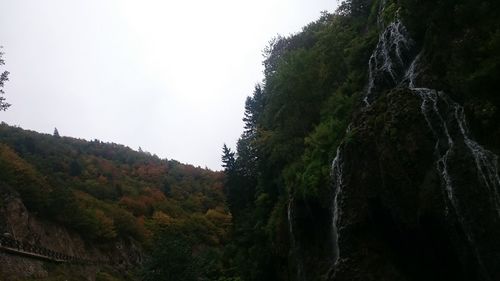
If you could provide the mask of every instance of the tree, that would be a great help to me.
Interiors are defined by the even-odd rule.
[[[0,110],[5,111],[10,105],[11,104],[7,103],[5,97],[1,96],[2,95],[5,93],[3,89],[4,85],[5,82],[8,81],[8,77],[9,73],[8,71],[3,71],[0,75]],[[3,57],[4,53],[0,51],[0,66],[3,65],[5,65],[5,60],[4,62]],[[2,48],[1,45],[0,48]]]
[[[192,256],[192,252],[191,247],[187,241],[182,236],[177,233],[172,233],[168,231],[165,231],[156,237],[152,254],[145,264],[143,274],[143,280],[148,281],[192,281],[199,280],[197,277],[196,263]]]
[[[73,159],[71,163],[70,164],[70,176],[76,177],[81,175],[83,169],[79,162]]]
[[[223,146],[223,153],[222,158],[223,166],[227,172],[234,170],[235,166],[235,154],[230,148],[229,149],[225,143]]]
[[[362,16],[365,17],[367,16],[370,10],[371,5],[371,1],[367,0],[347,0],[342,2],[337,11],[340,15],[350,15],[356,17]]]
[[[257,130],[257,125],[260,117],[264,109],[265,101],[264,99],[265,97],[263,89],[261,85],[257,84],[254,89],[253,96],[247,97],[245,105],[244,117],[243,119],[244,123],[245,133],[249,135],[254,135]]]

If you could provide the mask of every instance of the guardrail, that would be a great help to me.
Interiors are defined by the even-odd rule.
[[[44,247],[38,245],[20,241],[4,235],[0,235],[0,249],[10,253],[32,258],[59,263],[66,263],[80,265],[87,265],[110,264],[110,261],[106,260],[92,260],[84,257],[68,255],[60,252],[54,251]]]

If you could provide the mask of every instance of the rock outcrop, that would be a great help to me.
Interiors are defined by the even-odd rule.
[[[411,45],[412,39],[397,14],[396,19],[381,33],[379,42],[370,60],[369,66],[370,78],[364,105],[354,117],[344,142],[339,149],[332,168],[334,200],[332,210],[335,263],[329,280],[500,280],[500,180],[498,174],[497,156],[474,140],[468,129],[463,107],[453,100],[445,92],[425,87],[431,81],[425,81],[423,68],[425,64],[424,55],[414,55]]]
[[[0,231],[2,235],[6,235],[10,238],[71,256],[92,261],[106,261],[106,264],[77,264],[67,263],[59,264],[5,252],[0,250],[0,276],[2,280],[23,280],[29,278],[44,278],[49,276],[56,266],[59,271],[66,272],[77,280],[95,280],[96,274],[105,267],[112,271],[119,272],[126,272],[141,263],[143,256],[141,247],[132,240],[120,240],[108,243],[92,244],[84,241],[80,235],[59,225],[41,219],[27,210],[17,193],[5,184],[0,185]]]

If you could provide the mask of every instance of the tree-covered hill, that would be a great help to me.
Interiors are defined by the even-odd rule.
[[[137,264],[136,275],[143,271],[146,276],[154,269],[145,270],[140,267],[154,266],[162,256],[155,256],[159,241],[168,236],[179,245],[187,245],[189,252],[184,252],[188,263],[197,262],[196,276],[220,274],[222,249],[228,238],[228,227],[231,222],[231,216],[227,210],[223,190],[223,174],[170,160],[161,159],[147,152],[135,151],[122,145],[77,139],[33,132],[1,123],[0,128],[0,179],[3,189],[7,188],[18,194],[30,213],[39,219],[62,225],[71,232],[77,233],[90,245],[105,248],[116,241],[132,239],[141,245],[146,258],[144,264]],[[9,226],[3,225],[2,233],[9,232]],[[174,252],[180,249],[170,246],[170,251]],[[210,268],[204,268],[206,263],[210,263]],[[180,264],[184,269],[189,267],[185,264]]]

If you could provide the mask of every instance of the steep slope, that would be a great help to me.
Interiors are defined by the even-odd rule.
[[[190,248],[188,255],[197,261],[200,270],[195,273],[201,276],[220,274],[222,249],[226,239],[231,217],[227,210],[222,187],[223,175],[219,172],[198,168],[171,160],[164,160],[145,152],[138,152],[121,145],[42,134],[9,126],[3,123],[0,127],[0,231],[6,241],[17,240],[23,250],[41,246],[41,253],[46,256],[63,255],[66,262],[59,264],[44,260],[23,257],[16,253],[1,253],[0,277],[4,280],[22,280],[36,277],[42,280],[59,280],[56,278],[70,278],[74,280],[91,280],[113,276],[123,280],[142,280],[146,277],[156,259],[155,250],[161,248],[156,242],[168,233],[175,234],[175,239],[186,243]],[[208,272],[208,264],[217,266]]]
[[[404,13],[400,8],[381,34],[376,48],[370,60],[369,86],[365,98],[366,104],[350,124],[351,138],[341,146],[333,163],[335,199],[333,208],[337,251],[333,280],[364,280],[374,278],[389,278],[393,280],[495,280],[499,279],[500,244],[496,238],[500,233],[500,185],[497,156],[474,140],[465,119],[464,108],[452,99],[454,87],[440,87],[434,90],[436,75],[429,61],[435,54],[427,42],[437,31],[429,31],[424,44],[417,44],[401,22]],[[491,104],[495,101],[488,98],[491,93],[482,93],[481,102]],[[381,3],[379,19],[388,7],[388,3]],[[490,149],[499,149],[496,141]],[[497,134],[497,129],[488,134]],[[465,99],[466,105],[472,101]]]
[[[228,200],[234,216],[236,265],[243,280],[499,280],[500,244],[496,238],[500,233],[500,184],[498,169],[500,104],[495,84],[500,68],[498,3],[493,1],[378,1],[344,1],[335,14],[326,15],[297,34],[273,41],[267,53],[265,79],[247,101],[245,115],[246,127],[235,152],[225,149],[223,157],[226,165]],[[265,257],[263,251],[273,253]]]

